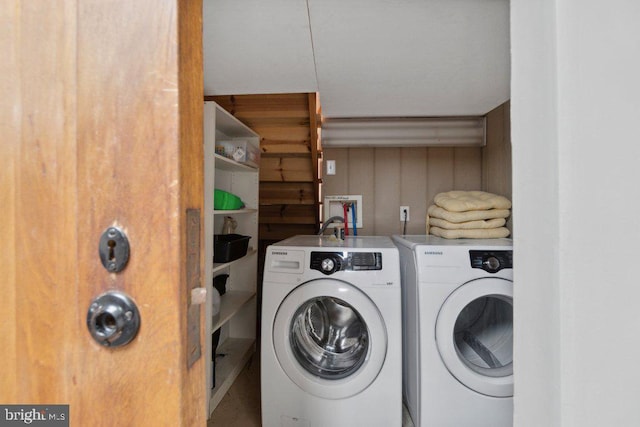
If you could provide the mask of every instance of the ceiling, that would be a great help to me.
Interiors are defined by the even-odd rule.
[[[319,92],[324,117],[417,117],[482,115],[509,99],[510,74],[509,39],[509,0],[204,0],[203,30],[205,95],[227,95],[308,92]]]

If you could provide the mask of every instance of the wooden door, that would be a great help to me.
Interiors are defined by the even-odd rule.
[[[0,329],[0,402],[22,404],[69,404],[71,426],[172,426],[205,425],[205,357],[188,366],[187,321],[192,283],[187,282],[187,209],[202,209],[203,156],[202,149],[202,87],[201,0],[146,0],[124,1],[100,0],[7,0],[0,2],[0,45],[2,49],[0,89],[0,234],[2,238]],[[134,299],[140,311],[141,325],[137,338],[122,348],[106,348],[92,340],[85,322],[91,299],[108,290],[122,290]],[[109,273],[97,257],[100,234],[110,225],[117,225],[127,232],[131,249],[129,263],[121,273]],[[200,323],[199,343],[204,344],[204,306],[194,312]],[[202,277],[202,249],[194,275]]]

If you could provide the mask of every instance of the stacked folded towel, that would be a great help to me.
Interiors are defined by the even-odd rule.
[[[505,197],[482,191],[451,191],[437,194],[434,199],[434,204],[429,207],[427,213],[427,233],[449,239],[464,238],[496,238],[507,237],[510,233],[509,229],[505,227],[506,221],[510,214],[511,202]]]

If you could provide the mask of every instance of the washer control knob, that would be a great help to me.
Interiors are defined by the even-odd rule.
[[[321,264],[321,268],[324,273],[328,274],[333,273],[336,269],[336,261],[330,258],[326,258],[322,260]]]
[[[495,271],[499,269],[500,267],[500,263],[499,259],[493,256],[491,256],[487,258],[487,259],[483,261],[483,265],[489,270],[491,271]]]

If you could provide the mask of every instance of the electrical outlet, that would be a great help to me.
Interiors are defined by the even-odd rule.
[[[408,223],[410,220],[410,207],[408,206],[400,206],[400,221],[403,222],[406,220]],[[406,212],[406,216],[405,218],[405,214]]]
[[[334,160],[327,160],[326,163],[326,171],[327,175],[335,175],[336,173],[336,161]]]

